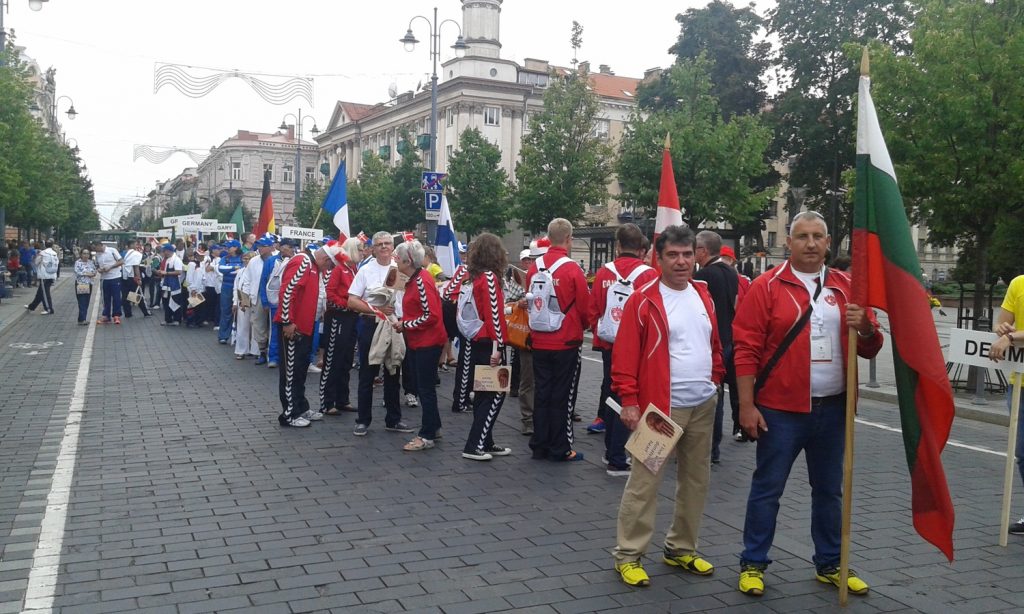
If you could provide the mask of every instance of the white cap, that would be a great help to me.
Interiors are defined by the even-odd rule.
[[[527,249],[523,249],[520,253],[519,258],[521,260],[528,258],[531,258],[531,251],[529,248],[525,248]]]

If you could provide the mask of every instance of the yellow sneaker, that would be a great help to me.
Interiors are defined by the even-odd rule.
[[[847,584],[849,593],[856,595],[863,595],[869,592],[869,585],[857,576],[851,568],[848,573]],[[838,567],[817,570],[816,577],[818,581],[838,587],[840,582],[840,571]]]
[[[694,554],[690,554],[674,555],[667,551],[663,554],[663,560],[667,565],[681,567],[694,574],[704,576],[713,574],[714,570],[714,566],[704,559]]]
[[[640,561],[628,561],[630,562],[618,563],[615,566],[615,570],[620,573],[621,578],[624,583],[631,586],[645,587],[650,585],[650,580]]]
[[[739,580],[739,589],[742,593],[753,596],[761,596],[765,590],[764,579],[764,569],[753,565],[742,565]]]

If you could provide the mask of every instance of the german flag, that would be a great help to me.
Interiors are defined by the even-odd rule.
[[[261,199],[261,205],[258,220],[254,229],[254,232],[258,238],[267,232],[274,233],[276,228],[272,197],[270,189],[270,180],[269,171],[264,173],[264,180]]]

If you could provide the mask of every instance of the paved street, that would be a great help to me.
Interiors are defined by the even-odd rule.
[[[701,550],[718,568],[708,579],[685,575],[660,563],[659,548],[669,517],[672,479],[663,484],[658,529],[646,563],[654,584],[645,590],[625,587],[610,568],[617,504],[625,480],[604,475],[601,438],[577,430],[577,442],[588,461],[569,465],[532,461],[518,425],[517,400],[507,399],[495,440],[513,446],[514,455],[481,464],[458,456],[472,418],[443,411],[444,439],[428,453],[402,453],[406,435],[384,432],[381,407],[367,438],[352,437],[353,415],[330,417],[306,430],[277,427],[277,373],[235,360],[210,331],[159,328],[156,318],[127,320],[123,326],[76,326],[70,283],[55,290],[56,317],[26,315],[0,332],[4,423],[0,436],[0,611],[130,612],[470,612],[709,611],[836,611],[837,592],[814,581],[809,536],[809,494],[802,462],[798,462],[783,504],[766,595],[756,600],[735,591],[742,524],[754,447],[724,442],[721,465],[714,466]],[[909,482],[894,405],[865,399],[858,417],[852,566],[873,585],[868,597],[851,597],[850,611],[1009,612],[1024,608],[1024,539],[1012,536],[1008,549],[997,546],[1006,428],[991,424],[958,419],[944,457],[957,510],[956,561],[951,565],[910,527]],[[579,408],[588,420],[596,407],[601,367],[593,353],[585,353]],[[450,403],[451,375],[442,375],[442,410]],[[418,410],[407,410],[406,419],[418,425]],[[1017,513],[1024,510],[1018,487]]]

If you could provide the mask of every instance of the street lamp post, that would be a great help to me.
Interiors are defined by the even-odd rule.
[[[431,110],[430,133],[430,171],[436,171],[437,111],[437,93],[438,87],[437,66],[440,53],[440,29],[446,23],[454,24],[458,28],[459,33],[455,43],[451,48],[455,50],[456,57],[463,57],[468,47],[464,40],[460,25],[452,19],[446,19],[438,23],[437,7],[433,11],[433,20],[421,15],[416,16],[411,19],[405,36],[399,40],[407,52],[412,52],[419,41],[415,37],[411,28],[414,21],[421,19],[425,21],[430,29],[430,56],[433,62],[433,67],[431,79]]]
[[[286,113],[279,128],[282,130],[287,130],[286,119],[290,116],[295,119],[297,132],[296,143],[296,157],[294,170],[295,198],[293,208],[298,205],[301,195],[301,153],[302,123],[304,119],[309,119],[313,120],[313,127],[310,132],[315,138],[320,132],[313,117],[308,115],[304,116],[300,107],[297,114]]]
[[[57,117],[58,113],[58,106],[61,100],[67,100],[69,103],[69,109],[65,112],[70,120],[74,120],[77,116],[73,101],[69,96],[63,95],[54,99],[52,106],[51,104],[50,114],[51,126],[54,134],[59,135],[62,142],[66,142],[63,136],[58,129]]]

